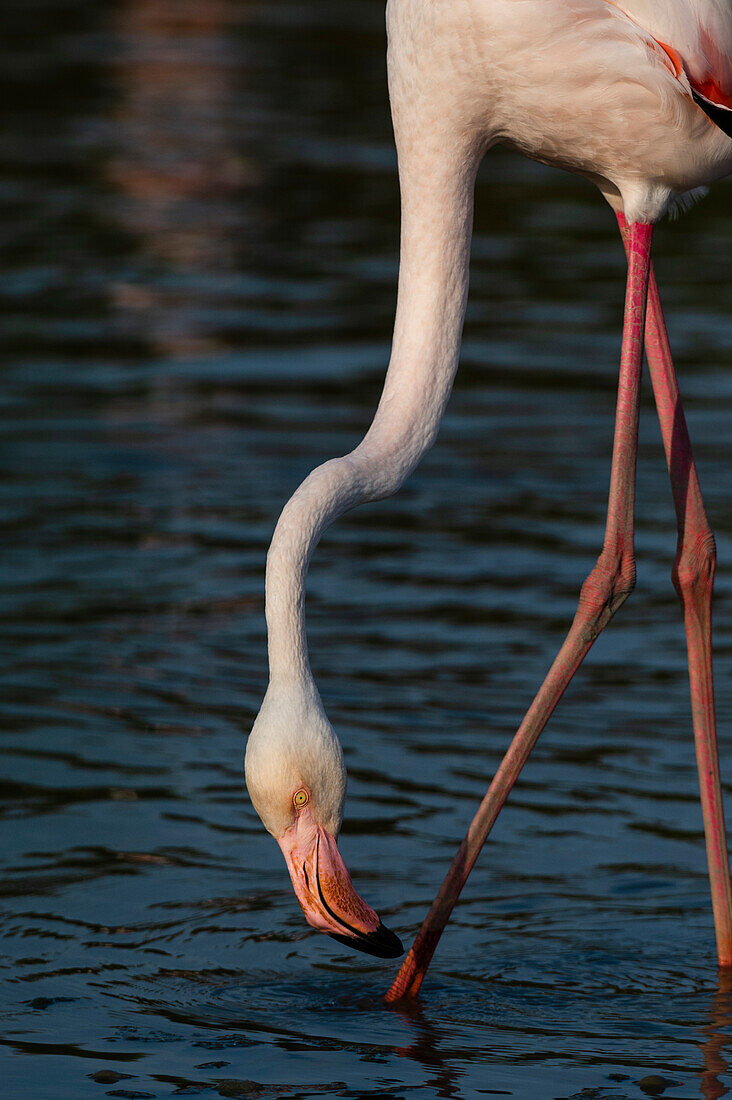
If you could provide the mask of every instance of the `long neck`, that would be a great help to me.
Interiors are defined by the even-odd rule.
[[[349,454],[326,462],[311,473],[287,503],[276,526],[268,556],[266,576],[266,610],[271,678],[310,678],[304,616],[305,578],[310,557],[324,531],[341,515],[360,504],[394,494],[435,440],[457,368],[467,292],[475,163],[460,165],[443,156],[434,164],[421,157],[411,159],[408,171],[401,163],[402,224],[398,300],[391,356],[382,396],[372,424],[362,442]]]

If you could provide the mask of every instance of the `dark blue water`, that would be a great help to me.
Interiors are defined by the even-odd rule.
[[[280,507],[312,466],[355,445],[370,421],[387,361],[397,268],[398,199],[386,96],[382,0],[300,2],[5,0],[0,107],[2,546],[2,1082],[12,1100],[73,1100],[99,1096],[624,1098],[723,1096],[732,1082],[732,985],[717,977],[688,699],[683,631],[669,577],[676,531],[653,406],[644,400],[639,469],[637,591],[593,651],[538,745],[463,895],[413,1013],[384,1010],[380,1001],[397,967],[350,952],[304,925],[277,848],[261,827],[242,788],[244,739],[267,683],[262,592],[265,549]],[[579,587],[602,542],[625,265],[611,215],[589,185],[495,151],[481,171],[470,305],[461,371],[439,442],[397,498],[347,516],[325,538],[312,565],[308,609],[313,666],[330,716],[343,741],[351,780],[341,848],[358,887],[408,943],[418,927],[465,828],[571,619]],[[719,185],[702,206],[657,233],[657,263],[719,558],[715,629],[723,775],[732,782],[732,618],[730,185]]]

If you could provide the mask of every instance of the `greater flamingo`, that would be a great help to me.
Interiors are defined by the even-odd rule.
[[[403,951],[400,942],[356,892],[336,846],[345,798],[346,777],[340,746],[324,711],[308,662],[304,617],[305,576],[311,553],[325,529],[350,508],[394,494],[435,439],[457,368],[467,289],[475,174],[487,148],[500,141],[537,160],[582,174],[595,182],[617,216],[628,257],[628,276],[606,531],[601,556],[583,585],[571,630],[502,762],[386,1000],[414,997],[466,878],[529,753],[587,651],[634,586],[633,519],[640,379],[644,339],[670,475],[679,533],[673,578],[684,611],[693,717],[719,964],[732,967],[732,899],[719,773],[713,697],[710,608],[716,549],[701,497],[650,256],[653,225],[673,207],[684,204],[713,180],[732,172],[732,5],[726,0],[390,0],[387,4],[389,90],[399,162],[402,222],[398,299],[391,357],[380,403],[367,434],[356,449],[315,469],[287,503],[276,527],[267,559],[266,590],[270,683],[247,744],[246,779],[253,806],[283,851],[299,902],[310,925],[369,953],[392,958]]]

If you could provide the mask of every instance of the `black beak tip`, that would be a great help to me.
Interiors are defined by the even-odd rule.
[[[349,947],[377,957],[388,959],[400,957],[404,952],[403,945],[398,937],[381,922],[378,928],[372,932],[350,936],[332,932],[327,933],[333,938]]]

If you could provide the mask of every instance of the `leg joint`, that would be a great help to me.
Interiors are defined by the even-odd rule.
[[[716,548],[713,534],[708,527],[701,531],[689,542],[684,541],[679,547],[672,571],[673,583],[680,597],[700,590],[711,589],[716,565]]]
[[[580,596],[579,611],[582,616],[584,629],[588,637],[594,639],[606,625],[632,592],[635,585],[636,575],[635,558],[633,552],[622,551],[618,552],[603,550],[596,565],[583,584]]]

